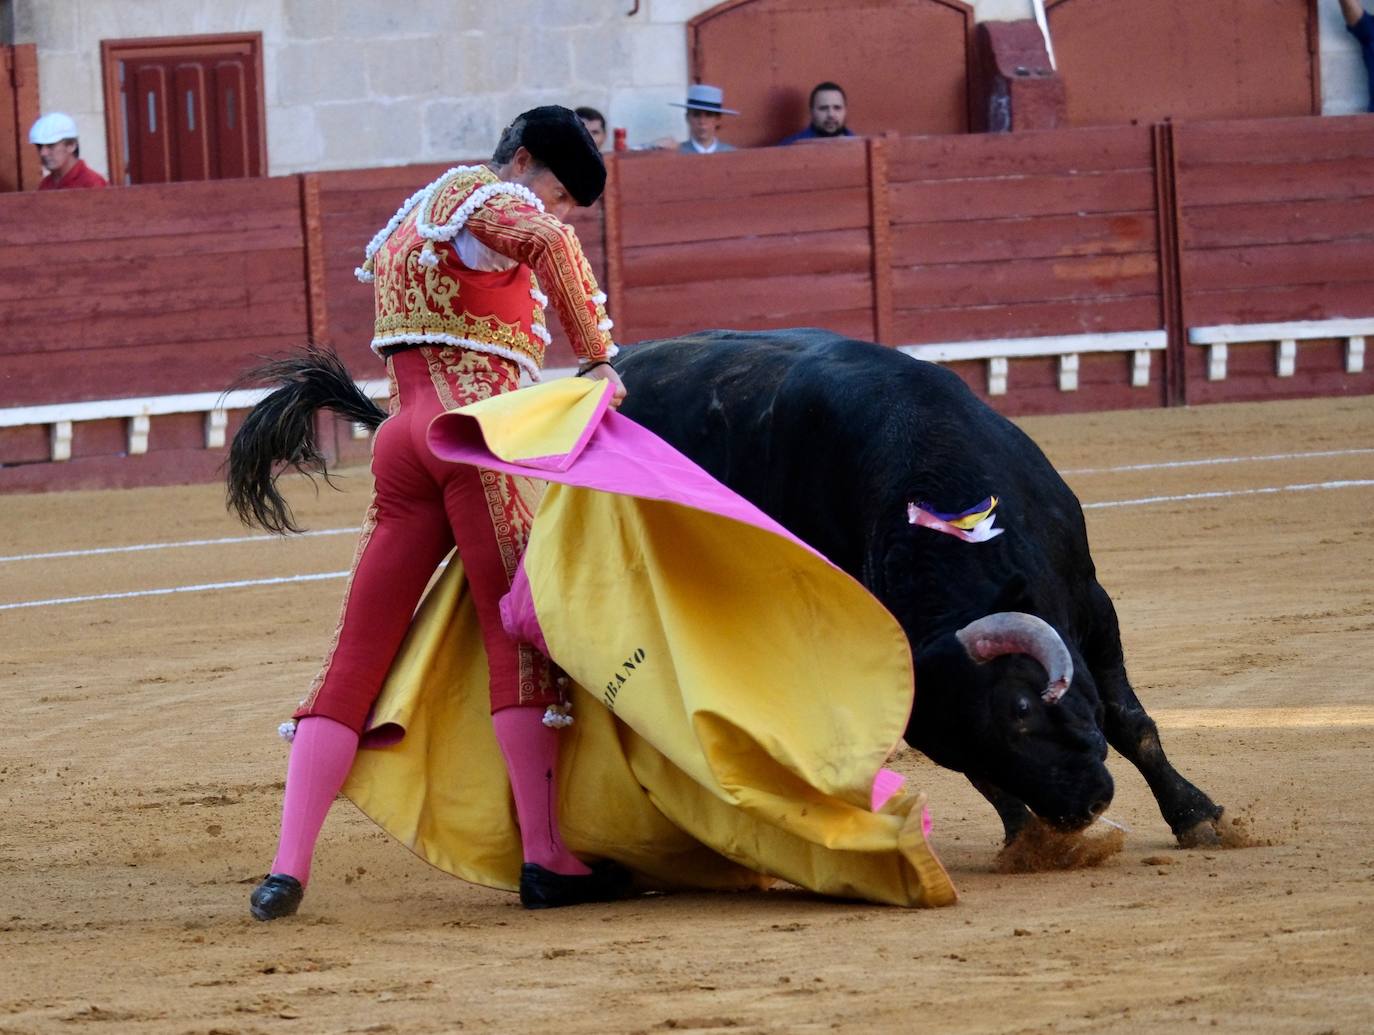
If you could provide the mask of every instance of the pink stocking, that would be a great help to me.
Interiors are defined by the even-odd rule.
[[[494,713],[492,718],[496,736],[504,757],[514,797],[521,836],[524,861],[537,864],[551,871],[566,875],[585,875],[592,872],[575,857],[563,843],[558,827],[557,806],[558,731],[543,725],[544,706],[535,707],[508,707]]]
[[[279,846],[271,872],[287,874],[297,879],[303,886],[308,883],[313,851],[327,813],[346,779],[357,751],[359,736],[348,726],[323,716],[310,716],[299,720],[288,763]]]

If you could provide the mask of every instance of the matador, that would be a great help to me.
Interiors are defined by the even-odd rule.
[[[522,373],[537,380],[549,339],[544,312],[552,304],[587,377],[611,381],[616,405],[625,391],[608,360],[615,354],[605,300],[565,216],[577,205],[591,206],[601,194],[607,177],[603,160],[578,116],[564,107],[544,106],[523,113],[505,129],[489,164],[453,168],[409,198],[369,244],[358,276],[374,286],[376,322],[372,348],[386,363],[390,386],[388,413],[373,442],[374,491],[360,534],[334,639],[319,673],[285,731],[291,740],[279,846],[269,874],[250,896],[252,916],[267,921],[296,913],[308,882],[315,844],[327,813],[350,771],[365,723],[426,586],[443,558],[456,547],[472,595],[489,663],[492,721],[510,779],[522,842],[521,901],[529,909],[606,900],[625,893],[628,874],[608,861],[587,865],[568,850],[559,834],[557,811],[557,726],[567,721],[549,662],[529,645],[515,642],[503,631],[497,603],[508,590],[529,535],[534,503],[530,484],[510,475],[439,461],[426,448],[425,433],[435,415],[518,387]]]

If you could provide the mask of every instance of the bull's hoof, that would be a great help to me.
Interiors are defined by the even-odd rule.
[[[1180,832],[1176,836],[1179,846],[1186,849],[1197,848],[1210,848],[1220,847],[1222,842],[1218,826],[1220,817],[1213,819],[1203,820]]]
[[[1213,819],[1201,821],[1176,835],[1179,843],[1182,848],[1211,847],[1230,849],[1270,846],[1280,843],[1256,831],[1252,819],[1244,813],[1232,816],[1218,809],[1218,813]]]

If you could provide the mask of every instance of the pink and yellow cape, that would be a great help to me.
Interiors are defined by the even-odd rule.
[[[567,378],[493,398],[437,417],[430,428],[430,447],[440,458],[528,476],[533,494],[547,481],[520,577],[507,602],[508,624],[539,645],[569,674],[575,723],[560,733],[560,818],[566,842],[581,855],[616,859],[654,887],[720,889],[766,887],[778,878],[820,893],[907,906],[951,905],[956,891],[921,829],[925,795],[899,791],[873,811],[874,783],[905,727],[914,687],[910,650],[899,624],[861,585],[642,427],[608,409],[609,384]],[[489,717],[485,656],[457,557],[428,593],[388,677],[345,792],[364,812],[427,861],[466,880],[506,890],[517,887],[521,855],[509,788]]]

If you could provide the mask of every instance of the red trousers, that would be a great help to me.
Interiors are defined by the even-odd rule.
[[[332,647],[296,717],[324,715],[361,732],[422,595],[437,566],[456,545],[475,605],[489,664],[492,711],[516,705],[543,706],[557,702],[548,661],[530,645],[515,643],[502,629],[498,608],[528,542],[533,513],[542,484],[500,473],[439,461],[429,451],[424,440],[430,420],[443,411],[517,388],[520,370],[509,360],[468,350],[438,346],[409,348],[389,357],[390,415],[378,429],[373,445],[374,496],[365,518]]]

